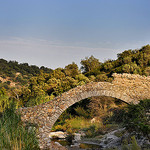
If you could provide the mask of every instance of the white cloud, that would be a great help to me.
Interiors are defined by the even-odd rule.
[[[86,56],[90,56],[93,55],[101,61],[103,61],[110,58],[111,59],[116,59],[117,53],[122,52],[118,49],[104,48],[98,47],[100,48],[96,48],[84,46],[69,46],[64,43],[60,41],[51,41],[40,39],[36,39],[32,38],[28,39],[16,37],[14,37],[6,40],[4,40],[0,39],[0,57],[9,60],[15,60],[21,63],[23,62],[27,62],[27,63],[36,65],[41,66],[46,66],[53,69],[59,67],[63,67],[73,62],[73,61],[79,65],[81,60],[82,58],[83,60]],[[126,49],[122,49],[122,51],[124,50]]]

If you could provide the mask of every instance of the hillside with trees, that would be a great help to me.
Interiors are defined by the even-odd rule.
[[[124,73],[137,74],[149,76],[150,74],[150,45],[147,45],[138,50],[126,50],[116,56],[119,57],[115,60],[107,60],[103,63],[93,56],[87,57],[81,60],[81,68],[78,68],[77,64],[73,63],[68,65],[63,68],[58,68],[54,70],[47,68],[43,66],[39,68],[39,67],[32,65],[31,66],[26,63],[19,64],[18,62],[14,61],[7,61],[3,59],[0,59],[0,95],[2,98],[0,103],[1,111],[4,110],[7,105],[12,101],[16,102],[18,107],[22,107],[22,106],[26,107],[36,105],[50,100],[64,92],[79,85],[83,85],[92,81],[96,82],[103,81],[111,82],[113,78],[112,77],[112,73]],[[4,100],[6,96],[9,100]]]
[[[92,82],[98,82],[103,81],[110,82],[113,80],[112,73],[123,73],[138,74],[148,76],[150,75],[150,45],[147,45],[137,50],[126,50],[123,52],[118,54],[116,60],[109,59],[104,62],[100,62],[98,59],[93,56],[87,57],[81,60],[81,68],[78,67],[76,63],[72,63],[67,65],[63,68],[58,68],[53,70],[45,67],[44,66],[40,67],[26,63],[19,64],[17,61],[8,61],[0,58],[0,112],[2,113],[13,104],[15,104],[15,109],[22,107],[28,107],[33,106],[49,101],[55,97],[75,87]],[[78,103],[67,109],[57,121],[53,130],[57,130],[60,129],[65,131],[72,132],[76,131],[76,127],[72,127],[70,122],[73,121],[85,120],[94,118],[95,117],[99,118],[98,120],[105,125],[111,120],[110,117],[113,117],[117,111],[123,114],[122,108],[126,106],[126,104],[122,103],[118,100],[113,98],[100,97],[86,99]],[[122,122],[122,115],[119,119],[118,115],[116,122]],[[87,136],[92,136],[89,126],[89,135]],[[93,132],[96,132],[96,126]],[[126,115],[129,116],[129,114]],[[149,126],[148,129],[149,132]]]

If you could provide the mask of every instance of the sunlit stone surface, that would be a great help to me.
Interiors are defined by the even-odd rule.
[[[108,96],[116,98],[121,100],[127,103],[133,103],[135,104],[139,102],[139,100],[150,99],[150,77],[140,76],[141,75],[121,74],[113,74],[114,79],[112,83],[106,82],[92,82],[88,84],[81,86],[79,86],[66,92],[50,101],[34,107],[22,108],[18,109],[20,110],[22,116],[22,120],[25,122],[29,121],[29,122],[37,124],[39,127],[39,131],[38,135],[41,149],[42,148],[49,147],[50,145],[49,133],[52,127],[56,121],[62,113],[64,111],[69,107],[75,103],[87,98],[94,96]]]

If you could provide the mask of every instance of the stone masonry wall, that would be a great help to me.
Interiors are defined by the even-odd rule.
[[[19,110],[22,116],[23,117],[21,117],[24,122],[29,122],[37,124],[39,127],[39,133],[38,133],[40,145],[41,148],[48,147],[50,146],[50,140],[48,135],[51,130],[52,127],[61,114],[69,107],[75,103],[80,101],[86,98],[94,96],[108,96],[112,97],[117,98],[127,103],[138,103],[140,99],[141,100],[146,99],[150,99],[150,77],[140,76],[141,75],[121,74],[113,74],[114,79],[112,83],[104,82],[92,82],[88,84],[81,86],[79,86],[64,93],[50,101],[37,106],[25,108],[20,108]]]
[[[132,99],[134,99],[133,103],[135,103],[136,100],[150,99],[150,76],[146,77],[147,76],[143,76],[131,74],[115,74],[117,73],[113,74],[114,79],[112,83],[115,85],[117,85],[121,87],[125,87],[126,89],[125,91],[128,96]]]

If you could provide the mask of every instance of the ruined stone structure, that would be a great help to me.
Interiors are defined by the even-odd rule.
[[[140,76],[141,75],[121,74],[113,74],[114,79],[112,83],[106,82],[92,82],[85,85],[79,86],[64,93],[50,101],[37,106],[25,108],[20,108],[19,111],[20,111],[22,115],[22,119],[24,122],[28,121],[32,123],[36,123],[39,127],[39,131],[38,135],[40,140],[40,147],[42,148],[48,146],[50,146],[50,140],[48,136],[49,132],[50,132],[52,127],[61,114],[69,107],[77,102],[78,102],[86,98],[88,98],[94,96],[108,96],[116,98],[121,100],[127,103],[133,103],[135,104],[139,102],[139,100],[148,99],[150,99],[150,77]]]

